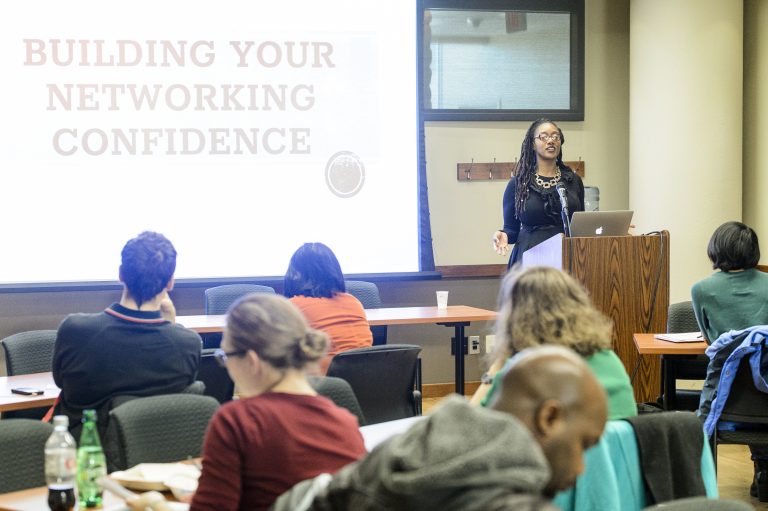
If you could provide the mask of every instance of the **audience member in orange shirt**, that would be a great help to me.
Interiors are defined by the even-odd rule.
[[[353,296],[347,293],[343,276],[339,262],[330,248],[321,243],[305,243],[293,254],[284,281],[284,293],[304,314],[312,328],[323,331],[331,338],[331,346],[326,357],[321,362],[321,372],[325,374],[332,358],[340,352],[372,345],[372,334],[362,304]]]

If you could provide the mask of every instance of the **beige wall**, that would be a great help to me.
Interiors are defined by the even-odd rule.
[[[640,232],[666,229],[670,232],[670,303],[690,299],[690,285],[711,273],[711,265],[704,251],[711,232],[724,221],[740,219],[742,212],[741,164],[742,142],[742,93],[743,17],[741,0],[632,0],[630,15],[630,206],[636,211],[635,222]]]
[[[426,153],[430,206],[436,265],[478,264],[497,264],[507,261],[491,250],[491,235],[502,225],[501,202],[506,182],[458,182],[456,178],[456,164],[466,162],[513,161],[519,154],[521,141],[530,122],[429,123],[426,128]],[[629,0],[587,0],[586,5],[585,122],[558,122],[566,137],[563,153],[566,160],[584,160],[586,165],[586,185],[600,187],[600,208],[606,210],[628,208],[628,98],[629,84],[628,42]]]
[[[734,36],[734,21],[741,18],[741,1],[712,0],[712,9],[724,9],[725,19],[706,32],[683,37],[678,30],[668,43],[674,47],[682,41],[692,42],[688,48],[701,48],[694,73],[699,81],[680,90],[680,97],[694,105],[692,123],[710,122],[716,129],[689,144],[687,165],[694,170],[679,183],[667,183],[668,174],[653,177],[641,169],[653,168],[664,157],[643,138],[637,141],[637,173],[630,182],[630,1],[586,0],[586,113],[584,122],[559,122],[568,140],[563,149],[565,159],[586,160],[586,185],[601,188],[601,210],[635,208],[638,233],[664,228],[672,230],[671,301],[688,300],[691,285],[711,272],[705,252],[707,239],[720,222],[733,219],[742,220],[755,228],[764,245],[768,245],[768,121],[768,38],[763,27],[768,26],[768,0],[745,0],[743,4],[743,99],[732,93],[717,113],[705,97],[718,95],[721,89],[741,89],[741,35]],[[457,182],[455,166],[460,162],[514,161],[528,122],[493,123],[431,123],[427,124],[426,157],[436,265],[487,264],[506,262],[490,250],[490,235],[502,224],[501,203],[505,182]],[[636,107],[657,130],[678,129],[672,120],[675,105],[656,109],[650,117],[645,109],[654,104],[646,101]],[[679,189],[672,199],[652,200],[650,191],[631,203],[630,189],[657,186],[660,181]],[[645,10],[651,33],[660,29],[658,15],[669,8],[667,0],[641,0],[636,3]],[[723,145],[716,134],[726,124],[738,134],[743,129],[743,165],[740,144]],[[669,56],[669,50],[655,47],[647,55],[650,60]],[[726,67],[713,70],[711,58],[720,58],[727,50]],[[720,189],[731,190],[738,198],[722,203]],[[702,193],[697,182],[716,182]],[[764,247],[761,263],[768,264],[768,247]],[[672,14],[690,19],[690,10]],[[722,37],[727,37],[728,48],[722,46]],[[637,74],[637,80],[648,78]]]
[[[743,221],[751,226],[756,230],[763,247],[761,262],[768,265],[768,34],[765,29],[768,25],[768,0],[745,0],[744,5],[744,115],[743,184],[744,188],[743,203]]]

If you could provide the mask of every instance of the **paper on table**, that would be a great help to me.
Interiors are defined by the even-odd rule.
[[[688,332],[684,333],[680,333],[656,334],[654,338],[666,341],[679,343],[684,342],[700,342],[704,341],[703,337],[701,332]]]
[[[195,478],[199,477],[200,473],[199,469],[195,466],[184,463],[145,463],[137,465],[126,471],[117,471],[110,474],[110,477],[127,488],[144,491],[151,490],[163,491],[168,489],[163,482],[176,475],[182,475]]]

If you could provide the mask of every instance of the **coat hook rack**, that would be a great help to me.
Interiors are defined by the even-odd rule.
[[[497,158],[494,157],[492,162],[481,162],[475,163],[473,157],[470,163],[457,163],[457,181],[471,181],[482,182],[503,180],[504,181],[511,179],[517,166],[518,162],[516,157],[513,162],[497,162]],[[583,178],[585,175],[585,162],[579,157],[578,161],[569,161],[563,162],[567,165]]]

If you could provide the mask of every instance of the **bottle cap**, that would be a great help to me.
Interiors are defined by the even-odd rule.
[[[62,426],[66,428],[68,428],[69,424],[69,420],[68,416],[64,415],[56,415],[53,419],[53,423],[54,427]]]

